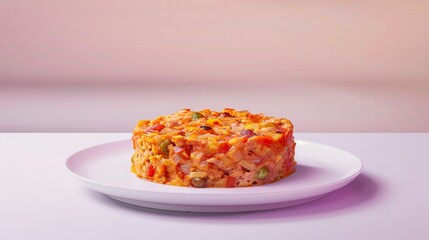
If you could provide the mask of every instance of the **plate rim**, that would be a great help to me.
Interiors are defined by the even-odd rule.
[[[152,182],[142,179],[144,181],[148,184],[155,184],[159,185],[160,189],[137,189],[130,187],[122,186],[118,186],[102,182],[80,175],[74,171],[70,165],[75,158],[85,152],[109,145],[125,144],[124,143],[131,140],[124,139],[122,140],[112,141],[94,145],[81,149],[75,152],[66,159],[65,163],[67,171],[70,173],[82,183],[86,186],[96,191],[99,191],[87,185],[90,184],[105,188],[109,188],[121,191],[125,190],[137,193],[154,193],[168,195],[172,195],[183,194],[195,196],[202,195],[208,195],[212,196],[217,195],[226,195],[230,196],[237,195],[247,195],[281,193],[287,193],[299,191],[308,191],[312,189],[326,188],[341,183],[347,184],[360,175],[363,169],[363,162],[355,155],[343,149],[333,146],[316,142],[303,140],[295,140],[298,145],[308,144],[313,145],[317,145],[321,147],[330,148],[348,155],[353,158],[359,166],[357,170],[333,181],[319,184],[290,189],[269,189],[265,188],[270,184],[265,185],[240,188],[205,188],[203,189],[187,187],[166,185]],[[252,189],[265,190],[263,191],[239,191],[246,189]],[[181,191],[164,191],[167,189],[183,190]]]

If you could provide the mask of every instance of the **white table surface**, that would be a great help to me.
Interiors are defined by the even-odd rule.
[[[25,134],[3,133],[0,137],[0,190],[0,239],[227,239],[231,238],[250,239],[390,239],[428,239],[429,235],[429,194],[427,169],[429,168],[429,134],[338,134],[314,133],[296,134],[296,138],[328,144],[345,149],[358,156],[364,162],[364,170],[356,180],[347,186],[317,201],[294,207],[268,211],[241,213],[217,213],[211,214],[172,212],[142,208],[120,203],[80,185],[67,171],[64,164],[67,157],[80,149],[101,143],[128,138],[131,134],[79,134],[47,134],[39,133]]]

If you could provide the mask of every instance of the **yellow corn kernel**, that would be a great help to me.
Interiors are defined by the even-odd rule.
[[[253,129],[258,129],[259,128],[259,124],[255,123],[253,124],[246,124],[244,128],[244,129],[255,130]]]
[[[283,134],[279,133],[275,133],[270,136],[272,137],[274,141],[279,141],[283,136]]]
[[[190,172],[189,174],[190,178],[196,178],[196,177],[200,178],[204,178],[208,175],[207,174],[206,172]]]
[[[211,118],[213,119],[208,119],[206,122],[207,125],[212,126],[217,125],[221,125],[222,122],[219,120],[215,118]]]
[[[220,145],[219,142],[211,141],[210,141],[207,146],[207,154],[213,154],[217,153],[219,146]]]
[[[228,144],[233,145],[234,145],[240,141],[240,139],[236,137],[235,137],[233,138],[232,138],[228,140]]]
[[[138,127],[146,125],[151,121],[147,120],[140,120],[139,122],[138,120],[137,127]]]
[[[183,146],[184,142],[184,137],[180,135],[176,135],[178,136],[174,136],[170,139],[177,145],[175,146]]]

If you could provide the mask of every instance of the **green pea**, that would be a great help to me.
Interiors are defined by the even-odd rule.
[[[168,157],[169,153],[168,145],[172,142],[170,140],[166,140],[164,141],[160,144],[160,146],[161,152]]]
[[[194,112],[192,115],[192,120],[194,121],[204,117],[204,115],[202,115],[202,114],[198,112]]]
[[[255,176],[257,179],[261,179],[261,180],[267,177],[268,173],[268,169],[265,167],[263,167],[257,171],[255,175]]]
[[[204,188],[206,185],[206,180],[205,178],[195,177],[194,179],[193,177],[191,182],[194,187],[199,188]]]

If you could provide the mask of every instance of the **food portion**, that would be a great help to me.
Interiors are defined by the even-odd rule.
[[[176,113],[151,120],[143,120],[139,121],[133,132],[132,142],[135,151],[131,159],[131,170],[139,177],[153,182],[177,186],[189,186],[198,188],[221,187],[244,187],[261,185],[277,181],[289,175],[294,172],[296,163],[294,159],[295,147],[295,142],[293,138],[293,126],[289,119],[269,117],[262,114],[253,114],[246,111],[237,111],[233,109],[227,108],[220,112],[213,111],[206,109],[199,111],[184,109]]]

